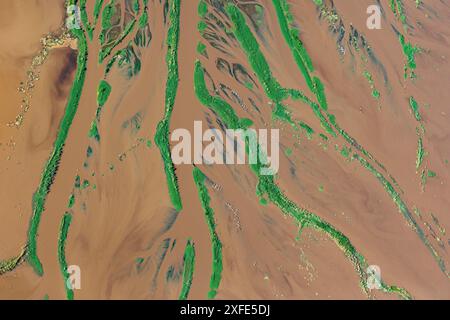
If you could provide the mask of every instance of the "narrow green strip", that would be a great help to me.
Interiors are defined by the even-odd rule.
[[[184,254],[184,260],[183,258],[184,263],[183,270],[183,280],[182,289],[180,293],[179,300],[186,300],[189,294],[192,283],[195,266],[195,248],[194,243],[190,240],[188,240],[186,246]]]
[[[96,0],[95,4],[94,5],[94,9],[93,11],[94,21],[93,25],[95,28],[95,24],[96,25],[102,8],[104,0]]]
[[[172,0],[169,13],[170,23],[167,41],[168,49],[166,57],[166,61],[168,69],[168,76],[166,84],[165,101],[165,111],[164,118],[158,124],[154,140],[160,151],[164,164],[169,193],[173,206],[177,211],[181,211],[182,205],[175,169],[171,156],[169,141],[169,134],[170,120],[174,105],[177,92],[179,79],[178,68],[178,46],[179,38],[180,6],[180,0]]]
[[[86,9],[86,1],[88,0],[79,0],[79,3],[81,20],[87,32],[89,38],[92,42],[93,36],[93,26],[90,25]]]
[[[409,100],[409,104],[412,112],[414,116],[417,121],[421,121],[421,116],[419,112],[419,106],[416,100],[411,96]]]
[[[425,156],[425,150],[423,146],[423,144],[422,137],[419,137],[418,142],[417,153],[416,166],[416,170],[418,170],[422,164]]]
[[[210,280],[210,290],[208,293],[208,298],[213,299],[217,294],[217,290],[220,284],[221,279],[221,275],[223,267],[222,262],[222,245],[216,232],[214,215],[214,211],[210,206],[210,197],[207,189],[204,184],[205,176],[196,166],[193,170],[193,174],[194,180],[196,184],[198,193],[209,229],[212,246],[212,255],[213,259],[212,270],[212,274]]]
[[[66,259],[65,250],[66,242],[70,225],[72,220],[72,215],[66,212],[63,217],[61,223],[60,230],[60,234],[58,242],[58,258],[62,275],[64,280],[64,285],[66,290],[67,300],[74,300],[74,294],[73,289],[69,288],[69,279],[70,275],[68,272],[68,267]]]
[[[281,31],[286,41],[292,52],[294,59],[303,75],[307,84],[311,91],[314,91],[314,85],[310,75],[310,72],[314,71],[313,65],[311,60],[307,52],[304,47],[302,42],[299,38],[299,31],[296,29],[290,29],[286,16],[289,14],[289,6],[286,0],[273,0],[273,4],[275,8],[280,26]]]

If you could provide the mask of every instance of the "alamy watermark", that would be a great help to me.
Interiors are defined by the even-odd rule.
[[[382,288],[381,275],[381,270],[379,266],[375,265],[371,265],[366,269],[367,277],[367,288],[371,290],[376,289],[380,289]]]
[[[220,129],[208,129],[203,132],[201,121],[194,121],[194,135],[193,139],[189,130],[180,128],[173,131],[171,135],[171,141],[178,143],[171,149],[171,154],[172,162],[177,165],[184,164],[254,164],[262,164],[259,174],[264,175],[273,175],[277,173],[279,168],[279,129],[225,129],[225,138]],[[268,131],[270,131],[270,141],[268,135]],[[203,148],[204,141],[207,145]],[[270,155],[269,152],[269,142],[270,142]]]
[[[81,288],[81,268],[77,265],[69,265],[67,269],[67,274],[68,272],[69,276],[66,282],[66,287],[71,290],[80,290]]]
[[[79,7],[76,5],[69,5],[66,10],[67,16],[66,21],[66,25],[67,29],[71,30],[74,29],[81,29],[81,15]]]
[[[377,29],[381,29],[381,10],[380,6],[376,5],[371,5],[367,7],[366,13],[370,15],[367,19],[366,21],[366,25],[369,30]]]

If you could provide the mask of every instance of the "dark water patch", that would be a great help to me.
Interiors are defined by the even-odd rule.
[[[57,97],[58,98],[64,98],[66,95],[66,91],[64,88],[66,87],[67,83],[71,79],[73,74],[76,69],[77,65],[77,51],[73,50],[67,50],[64,60],[64,64],[57,77],[57,81],[55,81],[54,85]]]

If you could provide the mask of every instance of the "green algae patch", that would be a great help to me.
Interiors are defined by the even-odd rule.
[[[196,167],[193,170],[193,175],[202,207],[204,212],[209,231],[212,244],[212,255],[213,259],[212,270],[212,274],[210,280],[210,290],[208,293],[208,298],[213,299],[217,294],[217,290],[220,284],[222,271],[223,267],[222,260],[222,245],[217,234],[216,230],[216,226],[213,209],[210,206],[210,197],[207,189],[205,185],[205,181],[206,177],[201,170]]]
[[[182,205],[175,169],[171,156],[169,141],[169,134],[170,120],[173,109],[178,88],[179,77],[178,68],[178,48],[180,25],[180,0],[174,0],[171,2],[169,15],[170,21],[170,25],[168,31],[167,41],[168,49],[166,56],[166,62],[168,71],[165,94],[165,110],[163,119],[158,123],[154,140],[160,151],[163,160],[170,199],[174,207],[177,211],[181,211]]]
[[[411,78],[416,78],[415,71],[416,67],[417,67],[415,59],[415,55],[421,50],[416,46],[413,46],[410,42],[406,42],[405,38],[403,34],[399,34],[399,40],[402,47],[403,53],[407,60],[404,67],[404,78],[406,79],[408,76],[408,70],[410,71],[409,76]]]
[[[195,250],[194,243],[190,240],[188,240],[185,249],[183,261],[183,269],[182,288],[179,296],[179,300],[186,300],[188,297],[192,283],[195,266]]]
[[[348,159],[350,156],[351,150],[352,149],[345,146],[342,147],[340,152],[342,156]]]
[[[437,176],[437,175],[434,171],[430,170],[427,170],[427,177],[432,178]]]
[[[423,146],[422,138],[420,137],[419,136],[418,143],[417,151],[416,164],[416,171],[422,165],[424,157],[425,157],[425,150]]]
[[[202,55],[205,55],[206,53],[206,45],[204,43],[200,42],[198,42],[197,47],[197,52]]]
[[[207,25],[204,21],[200,21],[197,26],[198,31],[201,33],[202,33],[206,30],[207,26]]]
[[[28,262],[39,276],[43,275],[43,268],[37,253],[37,235],[42,213],[44,209],[46,198],[49,192],[58,168],[67,136],[74,117],[76,113],[85,78],[87,54],[87,46],[86,39],[82,30],[74,29],[69,31],[78,39],[77,71],[75,77],[69,96],[66,109],[60,124],[56,139],[54,143],[53,150],[44,168],[38,188],[33,196],[32,203],[32,214],[28,231],[27,256]],[[74,0],[67,3],[73,5]]]
[[[83,182],[81,186],[81,189],[85,189],[89,187],[90,186],[90,182],[89,181],[85,179],[84,181],[83,179]]]
[[[66,292],[67,300],[74,300],[74,294],[73,289],[69,286],[70,281],[69,279],[70,275],[68,272],[68,268],[65,251],[67,238],[69,229],[72,219],[72,215],[66,212],[63,217],[61,222],[59,238],[58,243],[58,258],[61,272],[64,280],[64,284]]]
[[[137,14],[138,14],[140,9],[140,5],[139,0],[133,0],[132,8],[134,13]]]
[[[69,197],[68,203],[68,207],[69,209],[72,208],[75,203],[75,195],[72,193]]]
[[[88,135],[88,137],[93,138],[97,141],[99,142],[100,140],[100,135],[99,135],[97,119],[96,118],[92,121],[91,126]]]
[[[326,134],[320,133],[319,132],[319,136],[324,142],[328,142],[328,136],[324,135]]]
[[[202,18],[206,15],[208,11],[208,7],[207,3],[203,0],[200,0],[198,6],[198,15]]]
[[[299,123],[300,128],[304,131],[308,139],[308,140],[312,139],[312,135],[314,134],[314,130],[308,125],[305,123],[301,121]]]
[[[111,86],[107,81],[103,80],[101,80],[98,86],[97,93],[97,102],[98,106],[102,107],[106,102],[111,92]]]
[[[285,150],[285,154],[288,158],[289,157],[291,156],[293,152],[291,148],[286,148]]]
[[[375,89],[372,90],[372,95],[375,99],[379,99],[381,95],[379,91]]]
[[[412,95],[409,99],[409,104],[412,112],[414,116],[417,121],[421,121],[421,116],[419,112],[419,105]]]
[[[138,24],[139,28],[145,28],[145,27],[148,23],[148,12],[146,11],[145,10],[141,16],[140,16]]]
[[[252,82],[248,81],[247,80],[244,84],[247,89],[252,90],[253,90],[254,86]]]
[[[314,77],[314,85],[315,89],[314,92],[316,93],[317,99],[321,108],[325,111],[329,110],[328,109],[328,105],[324,91],[325,90],[323,85],[321,81],[318,77]]]

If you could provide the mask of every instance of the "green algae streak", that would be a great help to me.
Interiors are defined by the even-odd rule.
[[[214,216],[214,212],[210,205],[210,197],[207,189],[204,183],[206,177],[196,166],[193,170],[193,176],[208,226],[210,234],[212,245],[212,255],[213,259],[212,270],[212,274],[210,280],[210,290],[208,293],[208,298],[213,299],[217,294],[217,290],[220,284],[222,271],[223,267],[222,260],[222,245],[217,234],[216,230],[216,226]]]
[[[409,99],[409,104],[412,112],[416,120],[420,122],[422,118],[419,112],[419,105],[412,95]]]
[[[87,47],[85,35],[82,30],[74,29],[70,32],[78,39],[78,46],[77,69],[74,81],[70,93],[66,109],[64,115],[60,124],[53,150],[47,162],[42,174],[40,183],[32,199],[32,209],[33,211],[28,232],[27,256],[27,260],[37,274],[43,276],[43,268],[37,254],[37,235],[40,221],[48,192],[49,192],[58,168],[59,163],[62,155],[65,142],[72,122],[77,110],[85,78],[87,54]],[[69,5],[75,3],[75,0],[67,2]]]
[[[422,137],[419,137],[418,142],[417,152],[416,165],[416,170],[418,170],[422,164],[425,156],[425,150],[423,146],[423,144]]]
[[[64,284],[66,291],[66,295],[68,300],[73,300],[74,296],[73,289],[69,288],[69,278],[68,267],[65,252],[66,242],[70,225],[72,220],[72,215],[66,212],[63,217],[61,222],[59,239],[58,242],[58,258],[61,272],[64,280]]]
[[[165,109],[164,118],[158,124],[154,140],[159,149],[164,162],[164,166],[168,187],[170,199],[174,207],[177,211],[181,211],[182,204],[174,165],[172,161],[169,143],[169,134],[170,120],[174,105],[179,82],[178,65],[178,52],[180,13],[180,0],[172,0],[169,13],[170,23],[167,41],[168,49],[166,57],[166,61],[168,69],[168,76],[166,84],[165,103]]]
[[[80,15],[81,19],[82,22],[85,28],[89,38],[92,42],[93,36],[93,26],[90,25],[88,17],[86,8],[86,4],[87,0],[79,0]]]
[[[183,272],[182,289],[179,296],[179,300],[186,300],[189,294],[192,283],[195,265],[195,248],[194,243],[190,240],[188,240],[186,246],[184,254],[184,260],[183,258],[184,263]]]

